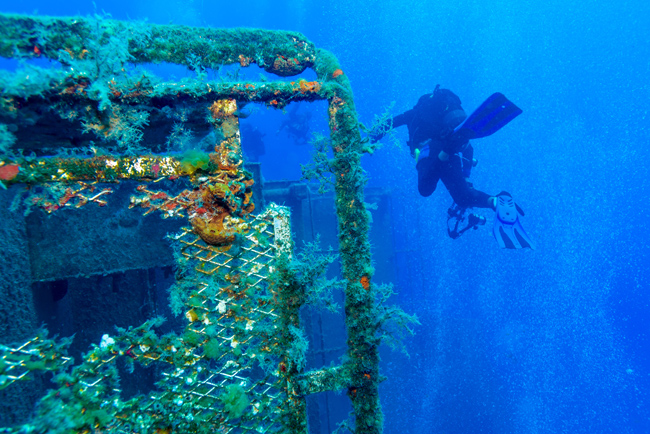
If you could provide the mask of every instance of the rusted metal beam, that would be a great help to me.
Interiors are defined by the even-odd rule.
[[[201,167],[180,174],[209,176],[212,164],[226,171],[240,159],[236,118],[238,103],[259,102],[280,109],[293,101],[327,99],[332,157],[328,163],[335,178],[336,206],[339,228],[340,256],[346,281],[345,304],[349,363],[326,376],[340,375],[340,381],[326,381],[331,388],[346,387],[355,411],[355,429],[357,434],[378,434],[382,432],[383,417],[379,400],[378,315],[372,278],[373,272],[369,240],[370,218],[364,202],[365,175],[361,165],[361,155],[367,151],[361,138],[350,82],[331,53],[318,49],[301,34],[251,29],[211,29],[124,22],[100,19],[32,17],[0,14],[0,56],[20,58],[45,57],[59,61],[64,67],[41,76],[37,82],[18,71],[0,100],[0,120],[18,138],[19,146],[29,144],[28,128],[42,146],[50,133],[54,146],[69,142],[68,147],[88,144],[92,139],[117,142],[125,148],[132,144],[161,142],[160,137],[145,136],[147,129],[156,129],[165,122],[159,107],[190,111],[190,123],[216,128],[220,134],[214,153]],[[106,181],[127,177],[149,180],[166,170],[178,173],[183,162],[159,157],[139,156],[125,159],[99,156],[84,160],[52,161],[25,158],[17,161],[2,161],[3,181],[37,183],[81,179],[86,170],[88,178]],[[170,83],[142,74],[125,72],[123,65],[168,61],[198,71],[227,64],[239,64],[242,68],[255,63],[267,72],[285,77],[299,74],[310,68],[316,72],[316,80],[228,83],[207,82],[200,80]],[[225,184],[208,182],[203,199],[215,197],[214,207],[223,205],[227,192],[217,186]],[[239,195],[243,212],[249,212],[246,185],[241,191],[228,179],[229,192]],[[293,382],[292,408],[304,413],[304,396],[297,392],[299,385]],[[306,381],[306,393],[321,391],[328,385]],[[143,192],[150,200],[164,200],[155,192]],[[187,212],[202,215],[198,206],[188,205]],[[210,228],[205,227],[204,241],[210,243]],[[72,137],[60,139],[61,131]],[[298,421],[301,432],[307,427]]]
[[[29,58],[44,57],[61,61],[83,60],[99,62],[104,61],[100,47],[114,45],[113,56],[121,56],[130,63],[168,62],[195,68],[217,68],[222,65],[238,63],[244,67],[254,63],[270,73],[282,76],[296,75],[313,65],[316,48],[299,32],[277,31],[258,29],[233,29],[201,28],[176,25],[159,25],[147,23],[76,17],[67,18],[0,14],[0,56]]]

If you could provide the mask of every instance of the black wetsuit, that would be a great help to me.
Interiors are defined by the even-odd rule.
[[[449,125],[448,113],[457,110],[462,110],[460,100],[457,96],[447,89],[438,89],[432,94],[423,95],[414,108],[392,119],[392,128],[407,125],[409,133],[409,147],[415,156],[415,149],[421,149],[420,156],[416,165],[418,173],[418,189],[420,194],[425,197],[429,196],[435,191],[438,180],[442,180],[456,204],[463,208],[475,207],[484,208],[491,207],[488,200],[489,195],[475,189],[469,180],[473,157],[473,149],[470,143],[453,143],[447,138],[456,125]],[[437,157],[442,150],[449,154],[449,160],[442,161]]]

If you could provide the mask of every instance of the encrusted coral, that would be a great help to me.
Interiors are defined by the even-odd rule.
[[[224,207],[221,211],[211,215],[206,213],[204,215],[200,215],[192,219],[191,223],[195,233],[200,236],[202,240],[209,244],[219,246],[231,244],[235,239],[236,232],[228,230],[224,227],[224,219],[230,215]]]
[[[242,157],[239,127],[239,121],[237,116],[238,110],[237,102],[233,99],[222,99],[213,102],[209,109],[215,127],[219,128],[223,139],[215,145],[215,162],[221,170],[236,171],[243,162]]]
[[[317,93],[320,91],[321,87],[321,83],[318,81],[313,81],[309,82],[305,80],[299,80],[298,83],[300,93],[304,94],[309,93]]]
[[[302,72],[306,68],[300,62],[297,58],[287,58],[279,54],[273,63],[271,70],[274,73],[280,76],[291,76],[296,75]]]
[[[194,231],[202,240],[211,245],[222,246],[232,244],[235,240],[235,236],[246,225],[239,217],[252,211],[254,207],[250,200],[253,191],[245,191],[252,183],[240,183],[236,181],[232,181],[227,184],[220,182],[209,184],[202,184],[199,189],[199,196],[196,200],[202,205],[195,208],[189,218]]]

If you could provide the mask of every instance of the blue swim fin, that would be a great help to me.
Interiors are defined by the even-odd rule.
[[[528,247],[534,250],[535,246],[531,239],[521,225],[519,219],[519,215],[524,216],[524,212],[514,201],[511,195],[506,192],[502,192],[497,195],[496,211],[493,230],[493,234],[501,248],[515,249],[519,249]]]
[[[465,121],[455,128],[452,137],[454,140],[463,141],[490,136],[503,127],[523,112],[523,111],[510,101],[501,93],[494,93],[481,104]]]

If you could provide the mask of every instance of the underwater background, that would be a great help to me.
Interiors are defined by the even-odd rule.
[[[317,46],[334,52],[351,83],[360,120],[366,124],[389,108],[394,115],[411,108],[422,94],[431,92],[438,83],[459,95],[468,113],[493,92],[502,92],[525,112],[496,135],[473,142],[478,163],[471,176],[476,188],[494,194],[507,189],[526,212],[523,223],[538,245],[535,251],[500,250],[491,234],[492,214],[485,212],[489,224],[452,241],[446,234],[446,211],[452,200],[442,185],[429,199],[417,195],[415,166],[404,143],[407,131],[398,131],[402,146],[387,143],[364,161],[370,185],[390,191],[392,227],[381,228],[393,241],[397,301],[407,312],[417,314],[421,324],[407,343],[409,356],[385,351],[381,369],[388,378],[380,387],[386,433],[645,433],[650,432],[650,263],[649,252],[650,184],[647,167],[650,58],[650,3],[643,1],[620,2],[534,1],[284,1],[81,1],[53,2],[1,0],[0,11],[56,16],[107,14],[116,19],[217,27],[252,27],[300,31]],[[311,149],[276,131],[278,114],[261,109],[254,124],[264,132],[264,154],[259,156],[265,179],[300,179],[300,164],[309,161]],[[311,113],[312,130],[326,132],[325,105],[301,103],[300,110]]]

